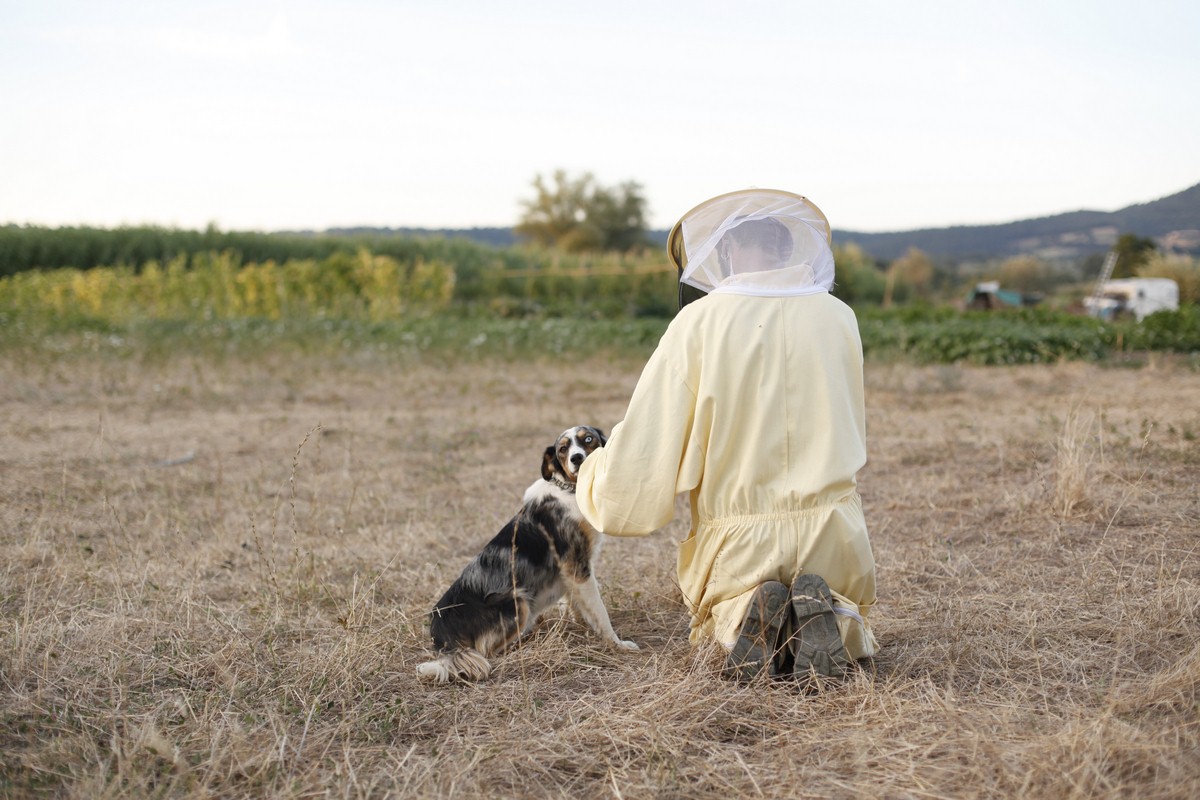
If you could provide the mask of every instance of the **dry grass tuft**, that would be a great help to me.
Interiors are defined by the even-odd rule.
[[[465,563],[510,514],[535,473],[544,440],[575,421],[610,427],[620,417],[641,364],[600,359],[532,365],[399,363],[382,355],[353,353],[341,362],[268,353],[258,357],[4,359],[0,398],[0,638],[0,795],[18,797],[384,797],[1196,797],[1200,793],[1200,562],[1195,547],[1200,461],[1191,432],[1200,428],[1200,386],[1193,371],[1166,363],[1138,372],[1085,365],[943,371],[875,364],[867,375],[872,459],[861,480],[879,568],[879,657],[843,684],[808,695],[768,682],[741,688],[719,678],[720,653],[687,645],[686,614],[671,579],[683,518],[652,538],[608,541],[599,578],[617,631],[643,646],[634,654],[612,652],[575,621],[553,614],[524,646],[497,660],[494,678],[482,684],[429,687],[413,671],[426,654],[425,613]]]
[[[1053,467],[1054,488],[1052,504],[1053,512],[1062,517],[1068,517],[1092,504],[1089,495],[1097,453],[1094,416],[1073,407],[1067,414],[1058,438]]]

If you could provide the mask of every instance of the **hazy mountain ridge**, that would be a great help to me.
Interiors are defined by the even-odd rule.
[[[915,247],[940,260],[953,261],[978,260],[1028,254],[1051,260],[1080,258],[1109,249],[1121,234],[1130,233],[1154,239],[1163,248],[1195,253],[1200,251],[1200,183],[1181,192],[1150,202],[1132,205],[1113,212],[1082,210],[994,225],[964,226],[881,233],[865,233],[834,230],[835,244],[856,243],[875,258],[891,260],[900,256],[910,247]]]
[[[920,229],[907,231],[870,233],[834,229],[834,244],[855,243],[876,259],[890,261],[902,255],[913,246],[942,262],[987,260],[1028,253],[1047,260],[1074,260],[1108,250],[1122,233],[1130,233],[1154,239],[1162,248],[1194,254],[1200,253],[1200,183],[1183,191],[1154,201],[1131,205],[1113,212],[1082,210],[1000,224]],[[351,227],[330,229],[318,233],[333,235],[430,236],[465,239],[503,248],[518,243],[512,228],[488,227],[433,229],[423,228]],[[667,231],[656,229],[646,234],[654,244],[665,244]],[[291,232],[306,235],[319,235],[311,231]]]

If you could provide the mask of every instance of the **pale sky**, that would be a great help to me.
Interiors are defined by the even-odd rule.
[[[442,227],[511,226],[536,174],[592,172],[604,186],[635,180],[645,189],[652,228],[667,228],[688,208],[715,194],[755,185],[804,193],[821,206],[837,230],[881,231],[1001,222],[1081,209],[1111,210],[1175,193],[1200,182],[1200,6],[1195,0],[947,2],[731,2],[521,2],[372,0],[159,0],[148,2],[77,0],[0,0],[0,224],[97,225],[143,224],[270,230],[360,225]]]

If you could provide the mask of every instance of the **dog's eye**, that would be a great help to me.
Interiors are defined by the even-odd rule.
[[[592,436],[586,436],[584,440],[585,445],[586,444],[590,444],[594,441]]]
[[[563,453],[567,452],[568,448],[568,445],[564,444],[558,448],[558,452]]]

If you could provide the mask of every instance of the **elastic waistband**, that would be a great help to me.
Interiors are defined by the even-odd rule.
[[[825,499],[798,507],[780,509],[769,512],[749,514],[734,514],[701,518],[700,525],[707,528],[717,528],[735,526],[750,526],[760,523],[780,522],[817,516],[830,513],[843,507],[861,508],[861,498],[856,490],[831,499]]]

